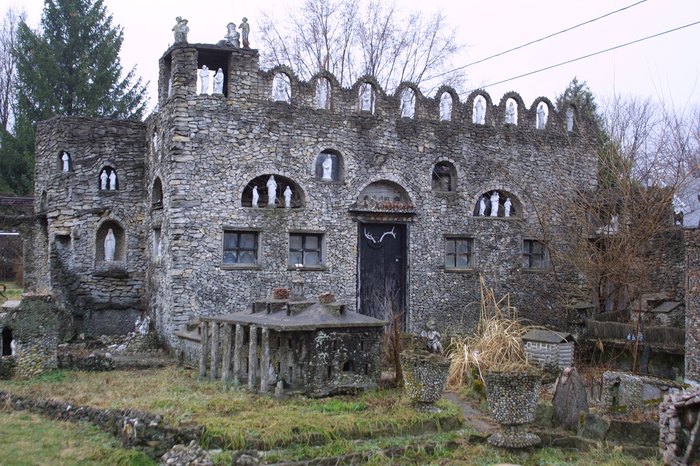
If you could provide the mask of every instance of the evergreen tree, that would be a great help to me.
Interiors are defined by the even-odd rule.
[[[5,158],[9,152],[14,152],[14,160],[23,160],[30,170],[24,177],[32,178],[37,122],[59,115],[78,115],[140,120],[144,114],[146,104],[145,87],[140,78],[135,78],[135,68],[124,75],[118,56],[124,39],[121,27],[112,25],[112,16],[108,14],[103,0],[45,0],[39,31],[32,31],[24,21],[20,22],[17,33],[17,44],[13,52],[17,74],[14,136],[10,142],[7,134],[3,136],[0,157]]]

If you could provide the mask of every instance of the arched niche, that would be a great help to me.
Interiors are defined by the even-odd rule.
[[[153,183],[151,198],[152,206],[153,209],[158,209],[163,207],[163,192],[161,179],[158,177],[156,177]]]
[[[273,79],[272,88],[272,101],[291,103],[291,82],[290,77],[285,73],[279,72],[274,75]]]
[[[416,97],[416,93],[411,87],[406,87],[402,90],[401,95],[400,114],[401,118],[409,118],[413,119],[415,117]]]
[[[0,339],[2,352],[1,356],[11,356],[13,352],[12,349],[13,334],[12,330],[9,326],[5,326],[0,333]]]
[[[315,163],[315,177],[322,181],[338,181],[342,179],[343,175],[343,160],[342,156],[338,151],[330,149],[326,149],[317,156]]]
[[[546,128],[549,116],[550,109],[546,102],[540,101],[537,105],[536,109],[535,120],[535,125],[536,129],[540,130],[544,130]]]
[[[73,171],[73,162],[71,154],[66,151],[61,151],[58,153],[57,164],[59,170],[64,173],[68,173]]]
[[[304,206],[305,199],[303,191],[296,182],[289,178],[276,174],[264,174],[253,179],[247,183],[242,192],[241,203],[241,207],[262,208],[283,208],[298,209]]]
[[[473,216],[477,217],[498,218],[516,218],[522,216],[522,206],[519,200],[510,192],[503,190],[491,190],[483,193],[476,201],[473,211]]]
[[[487,100],[483,95],[479,94],[475,96],[473,101],[472,112],[472,120],[473,124],[484,125],[486,124]]]
[[[107,220],[101,224],[97,231],[95,239],[95,258],[96,264],[107,265],[113,264],[116,265],[124,265],[126,258],[126,249],[125,232],[122,226],[116,220]]]
[[[505,124],[516,125],[518,124],[518,105],[515,99],[512,98],[508,98],[505,103],[505,107],[504,122]]]
[[[48,208],[48,195],[46,190],[42,190],[40,197],[39,208],[40,212],[45,212]]]
[[[331,83],[329,79],[325,77],[321,76],[316,81],[315,98],[316,108],[326,110],[330,109],[331,89]]]
[[[440,97],[439,110],[439,121],[451,121],[452,119],[453,105],[454,103],[452,95],[448,92],[443,92]]]
[[[119,190],[119,179],[116,171],[113,167],[109,166],[103,166],[99,173],[98,180],[98,188],[102,191],[112,191]]]
[[[361,209],[394,210],[402,210],[413,209],[414,207],[409,195],[403,187],[393,181],[385,180],[380,180],[367,185],[360,193],[357,199],[356,206]]]
[[[373,85],[369,82],[363,82],[359,87],[358,95],[359,103],[359,110],[362,112],[368,112],[373,114],[375,109],[376,92]]]
[[[456,190],[457,174],[455,166],[450,161],[440,161],[433,166],[431,177],[431,188],[433,192],[453,192]]]

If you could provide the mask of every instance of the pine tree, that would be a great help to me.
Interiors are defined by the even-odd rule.
[[[0,157],[4,157],[9,150],[16,151],[15,158],[33,161],[37,122],[59,115],[97,116],[114,118],[140,120],[144,115],[146,104],[145,87],[140,78],[135,78],[135,68],[124,75],[119,56],[123,40],[123,31],[121,27],[112,25],[112,16],[108,14],[103,0],[45,0],[39,31],[32,31],[24,21],[20,22],[17,33],[17,44],[13,52],[17,72],[15,124],[13,142],[4,137]],[[29,180],[33,170],[30,166]]]

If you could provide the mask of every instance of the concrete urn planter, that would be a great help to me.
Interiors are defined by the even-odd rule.
[[[423,351],[407,350],[400,353],[401,364],[403,375],[404,391],[416,409],[423,411],[435,411],[434,403],[441,398],[449,374],[450,360],[440,355]]]
[[[485,384],[490,415],[501,425],[501,431],[490,436],[487,441],[494,446],[509,448],[524,448],[540,444],[540,438],[536,435],[526,431],[526,425],[534,421],[542,379],[542,373],[536,370],[507,372],[489,371],[484,374]]]

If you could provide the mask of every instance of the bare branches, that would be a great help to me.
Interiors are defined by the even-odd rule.
[[[16,44],[16,33],[18,24],[25,19],[26,13],[20,12],[10,7],[6,12],[0,27],[0,130],[8,131],[12,122],[11,114],[14,100],[13,93],[14,82],[16,78],[15,67],[15,62],[12,56],[12,51]]]

